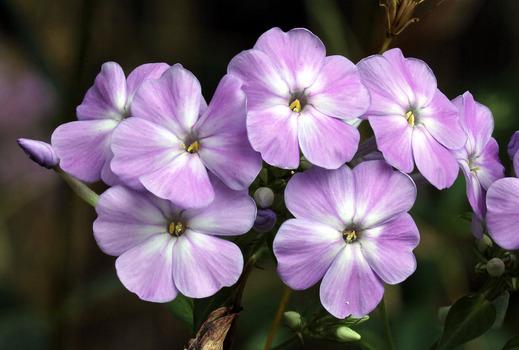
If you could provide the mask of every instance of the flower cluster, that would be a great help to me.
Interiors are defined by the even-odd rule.
[[[408,174],[416,171],[438,189],[450,188],[461,170],[465,176],[468,201],[473,209],[473,234],[482,238],[485,217],[492,238],[506,249],[519,249],[518,233],[509,227],[518,227],[519,179],[506,177],[498,156],[498,143],[492,138],[493,118],[489,109],[475,101],[469,91],[451,101],[438,89],[435,75],[423,60],[404,57],[399,48],[365,58],[356,65],[343,56],[328,56],[320,39],[305,28],[284,32],[276,27],[260,36],[253,48],[235,55],[208,105],[205,101],[198,78],[179,64],[152,63],[139,66],[126,77],[121,67],[115,62],[106,62],[77,110],[78,120],[59,126],[52,135],[52,146],[20,140],[21,147],[41,165],[62,170],[85,183],[102,180],[111,187],[99,197],[96,207],[98,216],[93,227],[95,239],[104,252],[118,257],[115,264],[120,281],[143,300],[159,302],[172,301],[179,293],[196,299],[211,296],[224,286],[235,284],[245,266],[240,246],[220,236],[271,235],[280,278],[293,289],[306,289],[321,280],[320,296],[323,306],[336,318],[367,316],[382,299],[385,284],[398,284],[407,278],[417,269],[413,250],[419,243],[419,231],[408,212],[416,201],[416,185]],[[368,119],[376,140],[359,147],[360,133],[355,126]],[[264,160],[266,170],[278,168],[292,170],[270,180],[260,174]],[[293,218],[275,211],[283,190],[285,203]],[[515,167],[519,162],[515,138],[510,147]],[[353,170],[345,163],[355,160]]]

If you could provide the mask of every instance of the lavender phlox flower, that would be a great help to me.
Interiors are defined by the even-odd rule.
[[[503,178],[496,181],[491,185],[487,192],[486,202],[487,206],[487,212],[485,222],[489,233],[492,239],[501,247],[510,250],[514,250],[519,249],[519,178]]]
[[[245,99],[240,80],[230,75],[224,76],[217,88],[213,98],[208,107],[202,95],[200,83],[193,74],[177,63],[165,72],[160,79],[144,81],[134,98],[131,107],[132,118],[123,121],[114,132],[112,138],[112,147],[114,158],[111,165],[114,172],[127,184],[136,189],[145,188],[159,197],[173,201],[176,205],[186,208],[200,207],[208,204],[214,199],[214,192],[208,176],[208,171],[214,174],[233,190],[247,189],[261,169],[261,156],[251,148],[247,138],[245,122],[246,113]]]
[[[111,134],[121,120],[130,117],[130,107],[134,94],[144,80],[159,78],[170,65],[163,63],[153,63],[141,65],[131,72],[127,79],[119,64],[112,62],[106,62],[102,66],[93,86],[88,90],[82,102],[76,109],[78,120],[60,125],[53,133],[51,142],[60,160],[60,167],[73,176],[84,182],[93,182],[101,180],[110,185],[119,184],[119,180],[110,169],[110,162],[113,156],[110,146]]]
[[[464,147],[467,137],[459,124],[458,110],[438,88],[435,76],[425,62],[414,58],[405,58],[399,48],[387,51],[382,55],[374,55],[366,58],[358,63],[362,81],[371,93],[371,105],[363,117],[368,119],[376,137],[377,145],[388,163],[406,173],[412,172],[415,165],[425,178],[438,189],[450,187],[458,176],[459,170],[456,160],[450,151]]]
[[[18,140],[18,144],[29,157],[29,158],[43,167],[50,169],[58,165],[59,160],[56,154],[51,145],[45,142],[31,139],[20,138]]]
[[[518,176],[519,174],[519,131],[516,131],[512,136],[508,145],[507,152],[510,158],[513,162],[513,166],[515,175]]]
[[[234,243],[216,236],[231,236],[243,234],[251,229],[255,218],[256,206],[245,190],[239,191],[231,190],[215,177],[211,176],[215,195],[214,202],[201,209],[183,209],[146,191],[138,191],[119,185],[110,188],[100,196],[96,209],[98,216],[93,225],[95,240],[104,252],[118,257],[115,263],[118,277],[127,289],[137,294],[141,299],[154,302],[167,302],[172,300],[180,293],[188,297],[201,298],[211,296],[224,286],[231,286],[237,281],[243,269],[243,259],[240,249]]]
[[[470,92],[466,92],[452,101],[458,109],[460,113],[460,121],[463,128],[468,137],[464,147],[458,150],[452,151],[465,177],[466,183],[466,191],[469,202],[474,212],[472,219],[472,232],[478,238],[483,238],[483,232],[482,222],[486,212],[486,193],[491,184],[504,176],[504,168],[499,159],[499,147],[497,141],[491,137],[494,127],[494,120],[491,111],[485,106],[475,101]]]
[[[408,175],[392,169],[385,161],[368,161],[360,164],[352,170],[345,165],[335,170],[327,170],[317,167],[295,174],[288,183],[285,192],[286,206],[296,218],[285,221],[281,226],[274,240],[273,250],[278,262],[278,273],[286,284],[296,290],[306,289],[321,280],[320,298],[324,307],[338,319],[351,315],[358,317],[366,315],[374,309],[380,301],[384,292],[383,282],[394,284],[402,282],[416,270],[416,261],[412,251],[419,244],[419,233],[413,220],[407,212],[412,206],[416,198],[416,187]]]
[[[232,59],[227,71],[243,80],[243,90],[247,96],[247,129],[250,142],[253,148],[260,153],[266,162],[277,167],[293,169],[298,167],[300,159],[300,151],[309,162],[325,168],[336,168],[352,158],[358,146],[359,132],[355,127],[345,122],[360,116],[365,112],[369,104],[370,98],[368,91],[362,84],[356,66],[346,58],[341,56],[326,56],[325,47],[319,38],[306,29],[299,28],[284,32],[278,28],[273,28],[260,36],[253,48],[242,52]]]

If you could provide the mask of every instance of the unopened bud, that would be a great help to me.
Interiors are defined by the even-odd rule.
[[[284,314],[285,320],[290,329],[297,330],[299,329],[302,324],[302,319],[301,315],[297,312],[293,311],[286,311],[288,312],[284,312]]]
[[[503,261],[501,259],[497,258],[493,258],[487,262],[486,267],[488,274],[493,277],[500,277],[505,271],[505,265]]]
[[[274,193],[270,188],[266,187],[259,187],[255,192],[253,197],[258,206],[263,209],[267,208],[271,206],[274,200]]]
[[[58,165],[59,160],[53,149],[51,145],[45,142],[30,139],[18,138],[18,144],[29,157],[29,158],[43,167],[50,169]]]
[[[272,210],[268,209],[258,209],[256,219],[253,226],[253,230],[260,233],[267,232],[271,230],[275,225],[277,220],[277,216]]]
[[[485,252],[487,248],[491,248],[493,244],[492,243],[491,239],[486,235],[485,235],[480,239],[476,239],[476,246],[479,252],[484,253],[486,253]]]
[[[360,334],[359,334],[350,328],[346,326],[342,326],[338,328],[337,327],[336,335],[338,340],[344,342],[348,342],[360,340],[361,338]]]

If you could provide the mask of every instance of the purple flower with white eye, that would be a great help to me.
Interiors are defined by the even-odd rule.
[[[384,161],[368,161],[360,164],[352,170],[345,165],[335,171],[314,167],[303,173],[296,173],[288,183],[285,192],[286,206],[295,217],[282,224],[274,240],[273,250],[278,262],[278,272],[283,281],[292,288],[298,290],[309,288],[321,279],[320,298],[324,307],[337,318],[343,318],[348,316],[361,317],[371,312],[381,300],[384,292],[383,282],[394,284],[402,282],[416,270],[416,261],[412,251],[419,244],[419,232],[412,218],[407,212],[412,206],[416,198],[416,187],[409,175],[394,170]]]
[[[247,129],[250,142],[253,148],[260,153],[266,162],[277,167],[293,169],[298,167],[300,159],[300,150],[307,160],[314,164],[324,168],[335,169],[351,159],[357,150],[359,139],[359,131],[347,123],[362,115],[368,107],[370,99],[367,89],[362,85],[356,66],[346,58],[341,56],[326,56],[325,47],[319,38],[306,29],[295,29],[285,32],[278,28],[274,28],[261,35],[252,49],[240,53],[230,61],[227,72],[239,77],[243,82],[243,90],[247,96]]]
[[[503,248],[510,250],[514,250],[519,249],[519,178],[502,178],[493,183],[487,191],[486,203],[487,207],[486,224],[489,234],[496,243]]]
[[[128,290],[137,294],[141,299],[154,302],[167,302],[172,300],[180,293],[188,297],[201,298],[211,296],[224,286],[231,286],[237,281],[243,269],[243,257],[239,248],[233,243],[215,236],[232,236],[242,234],[250,230],[254,222],[257,206],[245,191],[232,191],[216,178],[212,177],[215,198],[212,203],[201,209],[183,209],[166,200],[157,197],[146,191],[136,191],[124,186],[119,185],[112,187],[100,196],[96,209],[98,216],[93,225],[94,235],[101,250],[110,255],[118,256],[115,264],[119,279]]]
[[[482,221],[486,213],[486,202],[485,204],[486,193],[491,184],[504,176],[504,168],[499,159],[499,147],[497,141],[491,137],[494,127],[494,120],[491,111],[485,106],[475,101],[473,97],[468,91],[463,94],[452,101],[459,111],[461,124],[468,137],[465,146],[458,150],[452,151],[466,179],[466,191],[469,202],[474,212],[472,219],[472,232],[478,238],[483,238],[483,233]]]
[[[425,62],[414,58],[404,58],[400,49],[386,51],[383,55],[373,55],[362,60],[358,64],[363,82],[369,90],[372,98],[370,107],[363,117],[368,119],[376,137],[378,148],[388,163],[402,171],[408,173],[413,172],[415,164],[421,174],[432,184],[439,189],[450,187],[458,176],[459,167],[451,151],[463,147],[467,138],[459,124],[458,112],[456,108],[438,88],[435,76]]]
[[[109,185],[114,185],[120,182],[110,169],[110,162],[113,156],[110,146],[111,134],[121,120],[130,117],[130,107],[134,94],[144,80],[159,78],[169,65],[165,63],[154,63],[141,65],[131,72],[127,79],[119,64],[112,62],[107,62],[102,65],[101,71],[97,76],[94,84],[87,92],[81,104],[76,109],[78,120],[60,125],[53,133],[51,142],[60,160],[60,165],[63,170],[82,181],[87,182],[94,182],[102,180]]]
[[[54,151],[51,145],[45,142],[31,139],[20,138],[18,140],[18,144],[29,157],[30,159],[39,164],[39,165],[48,169],[51,169],[59,164],[59,160]]]
[[[208,174],[208,170],[234,190],[247,189],[261,169],[261,156],[251,148],[247,138],[245,122],[245,96],[241,88],[241,82],[235,76],[224,75],[208,107],[202,97],[200,83],[193,74],[177,63],[165,72],[160,79],[144,82],[134,97],[131,107],[132,118],[122,122],[114,132],[112,138],[112,149],[115,155],[111,165],[113,171],[127,184],[136,189],[146,189],[159,197],[170,200],[179,206],[186,208],[201,207],[210,203],[215,196]]]

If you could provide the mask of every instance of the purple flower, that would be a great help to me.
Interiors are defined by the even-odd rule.
[[[275,212],[269,209],[258,209],[256,218],[253,226],[253,230],[257,232],[262,233],[270,231],[275,225],[277,220],[277,216]]]
[[[489,233],[493,240],[501,247],[510,250],[514,250],[519,249],[519,178],[502,178],[493,183],[488,190],[486,201],[487,206],[486,223]]]
[[[360,164],[352,170],[346,166],[332,171],[314,167],[303,173],[295,174],[289,182],[285,191],[286,206],[295,217],[282,224],[274,240],[273,249],[278,262],[278,272],[284,282],[293,289],[301,290],[312,286],[322,278],[320,289],[320,298],[324,307],[337,318],[343,318],[351,314],[356,317],[364,316],[371,312],[381,300],[384,290],[383,281],[390,284],[400,283],[415,271],[416,261],[412,251],[419,244],[419,233],[413,220],[407,212],[412,206],[416,198],[416,188],[410,177],[403,173],[394,170],[384,161],[368,161]]]
[[[20,138],[18,140],[18,144],[29,157],[29,158],[43,167],[50,169],[58,165],[59,160],[54,151],[51,145],[45,142],[36,140]]]
[[[214,192],[208,174],[207,169],[218,177],[229,187],[236,190],[246,189],[255,178],[261,168],[261,156],[251,148],[247,138],[245,122],[245,94],[240,90],[241,82],[234,76],[226,75],[220,83],[208,107],[202,95],[200,84],[192,73],[177,64],[166,71],[160,79],[145,81],[134,97],[131,107],[132,118],[122,122],[114,132],[112,139],[112,149],[114,153],[112,169],[125,183],[136,189],[145,188],[159,197],[173,201],[176,205],[186,208],[200,207],[208,204],[214,199]]]
[[[101,179],[110,186],[120,182],[110,169],[110,162],[113,156],[110,146],[110,140],[113,131],[121,120],[130,117],[129,109],[135,92],[142,82],[148,79],[158,79],[169,66],[164,63],[145,64],[138,67],[126,78],[121,67],[116,62],[107,62],[102,65],[101,71],[96,78],[93,86],[88,90],[82,103],[76,109],[78,121],[70,122],[59,126],[52,135],[52,144],[60,160],[60,167],[73,176],[84,182],[95,182]]]
[[[483,238],[483,233],[482,222],[486,212],[486,192],[492,183],[504,176],[504,168],[499,159],[499,147],[497,141],[491,137],[494,127],[494,120],[491,111],[485,106],[475,101],[473,97],[468,91],[463,94],[452,101],[459,111],[461,124],[468,137],[465,146],[458,150],[452,151],[466,179],[466,191],[469,202],[474,212],[472,223],[472,232],[478,238]]]
[[[256,205],[245,191],[235,191],[228,188],[216,178],[212,177],[215,199],[211,204],[201,209],[183,209],[166,200],[158,198],[148,192],[139,192],[120,185],[112,187],[102,194],[96,207],[98,216],[93,225],[95,239],[104,252],[118,257],[115,263],[119,279],[127,289],[137,294],[141,299],[156,302],[167,302],[173,300],[179,292],[188,297],[201,298],[211,296],[224,286],[231,286],[238,280],[243,267],[243,259],[240,249],[232,242],[217,237],[214,235],[229,236],[244,234],[252,227],[256,212]]]
[[[356,66],[343,56],[333,56],[325,57],[325,47],[319,38],[306,29],[293,29],[286,33],[278,28],[273,28],[260,36],[253,49],[241,52],[230,61],[228,72],[237,76],[243,81],[243,90],[247,96],[247,131],[252,147],[259,152],[267,163],[282,168],[297,168],[300,160],[300,149],[307,160],[316,165],[327,168],[337,168],[352,158],[358,146],[359,136],[358,130],[345,122],[360,116],[366,111],[370,100],[369,93],[362,84]]]
[[[507,152],[510,158],[513,162],[514,171],[517,177],[518,174],[519,176],[519,151],[518,153],[519,147],[519,131],[516,131],[512,136],[508,145]]]
[[[400,49],[392,49],[381,55],[374,55],[364,59],[358,63],[363,82],[369,89],[372,99],[369,109],[363,117],[368,119],[376,137],[378,147],[389,164],[408,174],[413,171],[415,164],[422,175],[432,184],[439,189],[450,187],[457,177],[459,170],[456,160],[450,151],[463,147],[467,138],[459,124],[457,108],[437,88],[436,78],[425,62],[412,58],[404,58]]]

